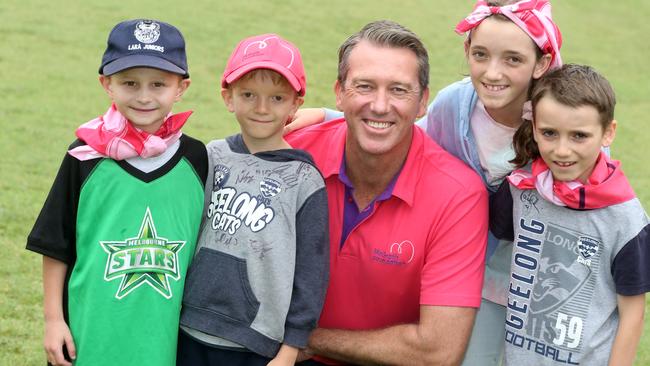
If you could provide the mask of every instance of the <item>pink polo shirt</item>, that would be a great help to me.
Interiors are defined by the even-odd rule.
[[[323,328],[372,329],[403,323],[418,322],[420,305],[478,307],[480,303],[488,220],[487,193],[479,177],[471,169],[437,145],[421,129],[413,127],[412,146],[389,199],[374,204],[373,213],[351,231],[343,246],[339,245],[342,233],[345,187],[338,177],[343,155],[347,126],[343,118],[299,130],[285,137],[293,147],[309,151],[325,179],[328,196],[330,227],[330,280],[324,307],[319,323]]]

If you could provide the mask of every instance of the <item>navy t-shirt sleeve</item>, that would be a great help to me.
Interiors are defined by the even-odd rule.
[[[650,225],[646,225],[636,236],[629,241],[625,245],[615,256],[611,269],[612,274],[616,288],[617,294],[625,296],[632,296],[650,292]]]
[[[512,195],[510,191],[510,185],[507,179],[504,179],[498,190],[490,195],[489,208],[489,224],[490,230],[497,238],[511,241],[514,240],[513,213],[513,202]]]

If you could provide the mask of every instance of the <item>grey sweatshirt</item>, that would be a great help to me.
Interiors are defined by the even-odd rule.
[[[221,140],[212,141],[207,146],[210,164],[206,196],[206,209],[194,259],[187,276],[181,318],[182,329],[199,341],[219,347],[242,347],[266,357],[274,357],[282,342],[302,349],[306,346],[309,334],[316,326],[324,300],[328,277],[329,263],[328,214],[326,193],[323,179],[308,153],[301,150],[289,149],[249,154],[240,134]]]

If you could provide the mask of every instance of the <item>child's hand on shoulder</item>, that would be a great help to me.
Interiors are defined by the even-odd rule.
[[[55,366],[70,366],[73,364],[65,358],[67,356],[64,352],[64,347],[67,349],[70,359],[74,360],[76,357],[76,351],[73,339],[69,328],[63,319],[58,320],[45,321],[45,329],[44,346],[48,362]]]
[[[293,117],[289,124],[287,124],[284,128],[283,134],[285,135],[289,133],[315,124],[322,123],[325,118],[325,112],[323,108],[304,108],[298,110]]]

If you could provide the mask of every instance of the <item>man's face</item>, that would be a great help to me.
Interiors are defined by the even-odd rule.
[[[390,48],[375,45],[367,41],[362,41],[350,52],[348,61],[349,67],[346,79],[343,84],[337,82],[335,86],[337,108],[344,112],[348,125],[347,148],[353,150],[347,152],[365,155],[393,155],[397,158],[410,147],[413,124],[417,117],[424,115],[428,96],[428,89],[421,90],[418,80],[418,67],[416,55],[410,50],[405,48]]]

